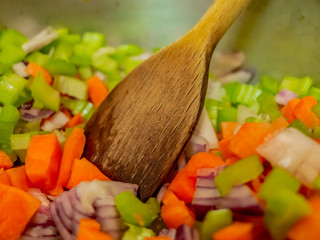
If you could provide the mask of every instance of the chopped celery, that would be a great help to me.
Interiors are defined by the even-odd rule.
[[[31,62],[37,63],[38,65],[42,66],[50,59],[49,55],[41,53],[42,52],[37,51],[36,52],[32,52],[31,54],[26,57],[26,61]]]
[[[8,73],[0,77],[0,102],[4,104],[8,103],[9,104],[14,104],[18,99],[20,94],[23,90],[24,88],[27,84],[27,80],[13,73]]]
[[[15,123],[13,124],[16,125],[19,120],[20,116],[20,114],[17,108],[9,104],[5,104],[2,109],[0,115],[0,121],[9,122]]]
[[[283,89],[287,89],[292,91],[298,94],[299,96],[300,97],[305,96],[312,84],[312,79],[308,77],[300,78],[295,78],[290,76],[286,76],[281,83],[279,87],[279,90]]]
[[[54,52],[53,53],[52,58],[55,59],[61,59],[67,61],[69,61],[69,58],[72,56],[74,47],[73,48],[73,43],[69,41],[61,41],[56,47]]]
[[[311,137],[312,137],[312,134],[307,126],[299,119],[295,119],[294,122],[292,122],[289,126],[297,129],[306,135],[306,136]]]
[[[252,156],[242,159],[233,164],[226,167],[216,176],[215,180],[215,184],[221,196],[225,196],[231,189],[234,185],[239,184],[245,183],[255,178],[260,175],[263,171],[263,167],[258,156],[253,154]]]
[[[8,64],[10,65],[16,63],[20,61],[26,56],[26,52],[20,47],[18,47],[13,45],[9,45],[0,50],[0,63],[4,64]]]
[[[3,31],[0,35],[0,49],[3,49],[10,45],[21,47],[22,45],[23,44],[28,41],[27,37],[26,37],[22,34],[16,30],[12,29],[10,29]]]
[[[87,98],[87,86],[86,82],[73,77],[61,75],[60,75],[55,78],[54,85],[59,91],[63,93],[81,100],[86,100]]]
[[[117,61],[108,56],[109,52],[110,51],[106,48],[100,48],[98,51],[93,54],[91,64],[97,69],[104,73],[112,72],[118,69],[118,65]]]
[[[262,75],[261,83],[260,85],[262,89],[272,93],[274,96],[278,91],[278,81],[275,79],[269,76],[264,75],[263,77]]]
[[[98,49],[104,45],[105,45],[105,36],[103,34],[94,32],[87,32],[83,34],[82,44],[84,44],[93,47],[94,49]]]
[[[105,73],[107,77],[106,84],[108,88],[110,91],[121,81],[124,76],[121,75],[119,71],[113,71],[115,72],[111,72]]]
[[[259,113],[264,113],[269,115],[271,122],[280,116],[281,116],[281,112],[279,110],[278,105],[273,94],[270,93],[265,91],[261,91],[263,92],[258,96],[257,100],[259,104]]]
[[[245,122],[264,122],[266,121],[261,118],[256,117],[252,116],[251,116],[247,118],[246,117]]]
[[[77,70],[75,66],[71,63],[66,61],[67,60],[59,59],[51,59],[45,63],[43,67],[52,75],[65,75],[74,76],[77,74]]]
[[[0,62],[0,76],[10,71],[11,69],[11,65],[9,64],[4,64]]]
[[[23,104],[27,102],[32,100],[31,92],[29,88],[25,87],[20,94],[18,99],[14,104],[14,106],[19,107]]]
[[[130,224],[128,224],[129,228],[124,234],[122,238],[122,240],[143,240],[147,237],[151,237],[156,235],[155,234],[151,229],[140,227],[134,226]]]
[[[15,123],[11,122],[7,122],[3,121],[0,120],[0,143],[9,144],[10,142],[10,136],[14,131]]]
[[[218,110],[217,125],[217,131],[221,131],[221,123],[224,122],[235,122],[237,121],[237,117],[238,113],[237,109],[233,107],[225,107],[223,108]]]
[[[264,220],[267,227],[272,237],[277,240],[285,239],[287,233],[290,229],[298,220],[307,215],[311,213],[311,209],[308,203],[304,197],[287,189],[283,189],[276,192],[268,199],[265,211]]]
[[[79,73],[82,79],[86,80],[92,76],[93,75],[92,68],[89,66],[80,66],[78,70],[79,70]]]
[[[143,60],[138,60],[131,58],[127,58],[124,63],[124,70],[125,74],[128,74],[135,68],[143,62]]]
[[[205,102],[205,107],[208,113],[209,118],[211,123],[215,129],[217,129],[218,117],[218,110],[222,109],[224,108],[224,104],[223,102],[212,99],[206,99]]]
[[[207,213],[200,229],[200,236],[201,240],[212,240],[212,237],[214,233],[225,227],[229,225],[233,222],[232,215],[232,211],[229,209],[220,209],[218,210],[212,210]]]
[[[10,137],[11,148],[14,150],[24,150],[28,148],[30,140],[31,140],[32,134],[28,133],[23,133],[25,134],[11,134]]]
[[[41,120],[32,122],[27,122],[23,120],[19,120],[19,121],[16,125],[14,133],[17,134],[25,133],[30,132],[40,131],[40,128]]]
[[[116,207],[120,214],[122,219],[127,223],[132,224],[136,226],[146,227],[150,225],[152,221],[156,219],[160,210],[160,205],[155,198],[151,198],[145,203],[142,202],[135,196],[130,191],[126,191],[119,194],[115,197],[115,203]]]
[[[260,95],[261,91],[261,90],[256,87],[251,85],[241,84],[235,89],[234,93],[230,97],[230,99],[233,104],[242,104],[247,106],[251,106],[256,100],[259,95]]]
[[[39,71],[38,75],[35,77],[31,87],[32,96],[33,96],[35,100],[39,101],[44,107],[55,111],[58,111],[60,106],[60,93],[49,85],[44,78],[41,71]]]
[[[276,192],[285,189],[292,190],[290,191],[296,192],[299,190],[300,186],[301,185],[299,181],[288,172],[285,170],[277,166],[273,168],[273,169],[267,176],[260,189],[258,195],[260,198],[266,201]]]
[[[88,120],[91,116],[95,110],[95,109],[94,105],[90,102],[81,100],[78,101],[67,97],[63,97],[61,101],[64,106],[69,109],[70,109],[73,115],[78,114],[76,113],[81,113],[82,116],[85,121],[89,121]]]
[[[95,108],[93,104],[89,102],[87,102],[87,103],[81,110],[81,114],[84,120],[87,121],[88,121],[90,117],[91,117],[95,110]]]
[[[315,113],[319,118],[320,116],[320,103],[316,104],[316,105],[312,107],[312,112]]]
[[[142,54],[144,51],[143,49],[136,45],[130,44],[126,44],[128,45],[121,45],[117,47],[117,51],[118,49],[119,51],[124,53],[128,56],[134,56]]]
[[[316,98],[318,102],[319,100],[320,102],[320,88],[312,87],[310,87],[310,88],[306,95],[308,96],[312,96]]]
[[[241,84],[238,82],[233,82],[229,83],[224,86],[226,93],[226,97],[227,99],[225,100],[231,100],[232,96],[236,93],[235,92],[237,89]]]

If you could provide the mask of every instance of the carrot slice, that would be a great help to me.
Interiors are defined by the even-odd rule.
[[[218,144],[221,154],[222,155],[224,159],[233,158],[231,157],[237,156],[232,152],[230,150],[230,144],[232,139],[230,138],[225,138],[227,139],[222,139],[222,140],[218,142]]]
[[[51,76],[44,68],[37,64],[32,62],[30,62],[25,69],[25,72],[29,74],[34,77],[36,77],[39,72],[40,71],[41,71],[45,79],[48,84],[52,84],[52,78]]]
[[[213,239],[218,240],[251,240],[253,239],[252,232],[253,228],[253,224],[252,223],[238,222],[234,222],[234,223],[220,230],[213,235]]]
[[[8,185],[11,185],[10,179],[6,171],[5,172],[3,168],[0,168],[0,183]]]
[[[78,113],[72,117],[67,123],[65,126],[65,127],[70,128],[70,127],[74,127],[84,122],[82,117],[81,113]]]
[[[81,160],[77,159],[74,160],[70,177],[66,187],[69,189],[77,185],[83,181],[91,181],[96,179],[99,180],[109,181],[110,179],[106,176],[93,164],[83,157]]]
[[[95,219],[83,218],[81,219],[80,220],[79,229],[77,237],[77,240],[113,240],[113,239],[110,235],[106,233],[101,231],[101,226]]]
[[[108,94],[108,90],[104,83],[103,82],[98,76],[95,75],[93,76],[87,80],[88,88],[88,92],[90,100],[92,101],[95,107],[98,107],[101,103],[107,96]]]
[[[235,122],[222,122],[221,124],[221,128],[222,138],[225,139],[230,139],[235,136],[235,132],[234,134],[236,128],[238,127],[239,123]]]
[[[0,208],[0,240],[14,240],[19,239],[20,235],[24,230],[27,224],[36,211],[41,205],[41,201],[34,197],[28,193],[23,191],[20,189],[3,184],[0,184],[0,197],[1,195]]]
[[[66,187],[71,174],[72,167],[75,159],[80,159],[84,148],[86,139],[84,134],[84,130],[79,128],[75,127],[72,132],[68,139],[66,141],[63,152],[62,156],[61,165],[57,182],[56,187]]]
[[[225,164],[219,156],[213,155],[209,153],[202,152],[194,155],[187,164],[185,168],[180,171],[173,180],[168,189],[173,192],[177,195],[179,199],[185,201],[186,203],[190,203],[192,201],[194,193],[196,189],[195,187],[196,183],[197,175],[197,170],[203,168],[213,168],[219,166],[221,166]]]
[[[260,122],[245,122],[241,127],[233,139],[231,140],[229,148],[231,152],[240,157],[243,158],[253,155],[255,152],[256,147],[262,143],[267,135],[272,133],[275,131],[270,123]]]
[[[177,199],[179,198],[172,192],[173,191],[167,190],[162,199],[162,203],[165,204],[179,203],[182,200]]]
[[[296,118],[296,117],[293,112],[293,110],[297,104],[302,100],[299,99],[291,99],[281,110],[283,116],[287,118],[289,123],[291,124]]]
[[[6,170],[6,172],[10,180],[11,185],[15,187],[19,188],[22,190],[27,191],[31,184],[28,178],[27,177],[25,166],[18,166],[20,167],[16,167]]]
[[[320,126],[320,120],[317,115],[313,112],[311,108],[317,104],[317,100],[314,97],[310,96],[306,96],[308,97],[303,97],[299,103],[294,107],[293,112],[296,117],[297,118],[301,120],[304,124],[310,128],[317,126]]]
[[[53,134],[37,135],[32,136],[27,152],[25,163],[26,171],[28,177],[33,186],[39,188],[45,192],[55,187],[59,171],[60,164],[61,158],[61,151],[59,142],[56,134],[52,133]]]
[[[225,164],[228,165],[234,164],[236,162],[240,160],[240,158],[236,156],[232,156],[234,157],[230,157],[225,160]]]
[[[13,163],[10,158],[6,153],[1,150],[0,151],[0,168],[4,168],[5,170],[11,168],[13,165]]]
[[[275,131],[280,130],[289,126],[289,124],[287,120],[286,120],[284,116],[279,116],[278,118],[274,120],[271,124],[273,128]]]

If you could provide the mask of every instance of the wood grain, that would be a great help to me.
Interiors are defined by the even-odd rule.
[[[217,43],[241,11],[248,4],[249,0],[217,0],[196,26],[180,40],[163,49],[135,69],[113,90],[96,111],[85,127],[85,132],[87,140],[84,156],[96,165],[111,179],[139,184],[140,188],[140,198],[145,199],[150,197],[163,181],[174,164],[191,136],[203,107],[208,77],[208,69],[212,53]]]

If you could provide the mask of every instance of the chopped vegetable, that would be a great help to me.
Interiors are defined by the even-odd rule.
[[[213,234],[213,238],[216,240],[252,240],[253,238],[252,234],[253,226],[251,223],[235,222],[234,223],[229,226],[228,226]]]
[[[3,168],[5,170],[11,168],[13,166],[13,162],[11,161],[9,156],[4,152],[1,149],[0,152],[0,169]]]
[[[96,220],[87,218],[82,218],[81,220],[80,218],[79,230],[77,236],[77,240],[113,240],[113,238],[109,235],[108,234],[101,231],[101,226]]]
[[[31,184],[27,176],[25,166],[18,166],[20,167],[16,167],[6,170],[7,176],[9,177],[11,185],[14,187],[20,188],[22,190],[27,191]]]
[[[105,85],[102,81],[98,76],[95,75],[93,76],[87,80],[88,86],[88,92],[90,100],[92,101],[95,107],[98,107],[105,98],[107,97],[108,93],[107,87]]]
[[[44,78],[48,84],[52,84],[52,78],[48,72],[46,70],[36,63],[30,62],[27,66],[25,70],[25,72],[29,74],[34,77],[37,77],[38,73],[41,71],[42,74]]]

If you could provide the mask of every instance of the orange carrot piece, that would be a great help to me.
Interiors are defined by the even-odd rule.
[[[106,176],[93,164],[83,157],[81,160],[77,159],[74,160],[70,177],[66,187],[70,189],[77,185],[83,181],[91,181],[96,179],[99,180],[109,181],[110,179]]]
[[[144,240],[172,240],[172,239],[166,236],[155,236],[151,237],[145,237]]]
[[[313,197],[309,200],[309,203],[312,209],[312,213],[301,219],[294,225],[288,233],[287,237],[291,240],[316,240],[320,239],[320,196],[318,195]]]
[[[6,171],[4,171],[4,168],[0,168],[0,183],[8,185],[11,185],[10,179]]]
[[[236,156],[232,156],[234,157],[230,157],[225,160],[225,164],[227,165],[231,165],[235,163],[240,160],[240,158]]]
[[[84,122],[82,117],[81,113],[79,113],[75,115],[67,122],[68,123],[64,126],[68,128],[70,127],[74,127]]]
[[[224,228],[213,234],[213,239],[218,240],[251,240],[253,239],[252,232],[253,228],[253,224],[252,223],[238,222],[234,222],[234,223]]]
[[[51,76],[44,68],[37,64],[32,62],[30,62],[25,69],[25,72],[29,74],[34,77],[36,77],[40,70],[42,72],[43,76],[48,84],[52,84],[52,78]]]
[[[101,103],[107,96],[108,94],[108,90],[104,83],[103,82],[98,76],[95,75],[93,76],[87,80],[88,88],[88,92],[90,100],[92,101],[95,107],[98,107]]]
[[[168,189],[173,192],[177,195],[179,199],[185,201],[186,203],[190,203],[192,201],[195,190],[196,181],[197,177],[197,170],[203,168],[213,168],[219,166],[221,166],[225,164],[219,156],[213,155],[209,153],[202,152],[194,155],[187,164],[185,168],[180,171],[173,180]]]
[[[177,199],[179,198],[171,191],[169,190],[168,189],[162,199],[162,203],[165,204],[169,204],[178,203],[182,200]]]
[[[230,138],[225,138],[227,139],[222,139],[222,140],[218,142],[218,144],[221,154],[222,155],[224,159],[231,158],[235,156],[237,156],[232,152],[230,150],[230,144],[232,139]]]
[[[236,128],[238,127],[239,123],[235,122],[222,122],[221,124],[221,128],[222,138],[225,139],[230,139],[235,136],[235,132],[234,134]]]
[[[283,116],[287,118],[289,123],[291,124],[296,118],[296,117],[293,112],[293,110],[297,104],[302,100],[299,99],[291,99],[281,110]]]
[[[278,118],[274,120],[271,124],[273,128],[275,131],[280,130],[289,126],[289,124],[287,120],[286,120],[284,116],[279,116]]]
[[[0,151],[0,168],[4,168],[5,170],[11,168],[13,165],[13,163],[10,158],[6,153],[1,150]]]
[[[63,152],[59,174],[59,175],[56,186],[59,187],[66,187],[71,174],[72,167],[75,159],[80,159],[85,145],[86,138],[84,134],[84,130],[79,128],[75,127],[72,132],[71,134],[66,141]]]
[[[101,231],[101,226],[95,219],[83,218],[81,219],[80,220],[79,229],[78,231],[77,240],[113,240],[113,239],[110,235],[106,233]]]
[[[60,164],[61,158],[61,151],[59,142],[56,134],[52,133],[53,134],[37,135],[32,136],[27,152],[25,163],[26,172],[29,179],[33,186],[39,188],[45,192],[55,187],[59,171]]]
[[[294,107],[293,112],[296,117],[297,118],[301,120],[304,124],[310,128],[317,126],[320,126],[320,120],[317,115],[313,112],[311,108],[317,104],[317,100],[314,97],[310,96],[306,96],[308,97],[303,97],[299,103]]]
[[[19,239],[20,235],[24,230],[29,221],[36,211],[41,205],[41,201],[34,197],[29,193],[25,192],[20,189],[3,184],[0,184],[0,194],[1,198],[0,205],[0,240],[15,240]]]
[[[244,158],[254,154],[255,152],[256,147],[262,143],[267,135],[273,133],[274,131],[272,126],[270,123],[260,122],[245,122],[241,127],[233,139],[231,140],[229,148],[231,152],[232,152],[236,155],[242,158]]]
[[[166,224],[168,228],[177,228],[182,225],[185,224],[191,227],[194,225],[195,218],[194,214],[186,205],[183,201],[179,201],[179,202],[170,203],[168,204],[164,204],[161,209],[161,216]]]
[[[6,170],[6,172],[10,180],[11,185],[20,189],[26,191],[31,187],[31,184],[27,176],[25,166],[18,166],[20,167],[16,167]]]

